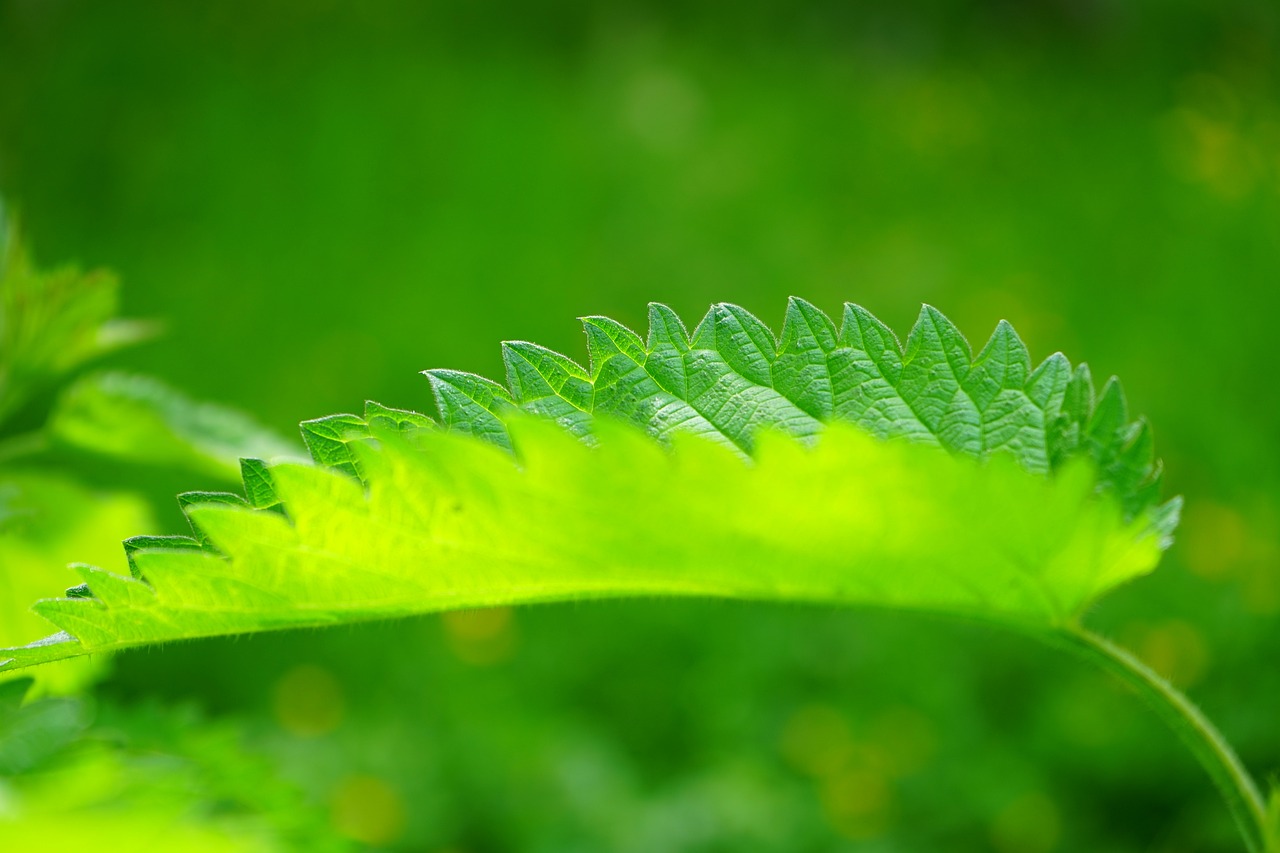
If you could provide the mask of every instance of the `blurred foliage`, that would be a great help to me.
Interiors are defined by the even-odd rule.
[[[33,266],[17,228],[0,205],[0,280],[4,284],[0,299],[0,420],[7,419],[64,375],[83,364],[116,348],[136,341],[149,333],[145,324],[116,320],[116,280],[104,271],[85,275],[72,266],[49,272],[38,272]]]
[[[167,489],[149,482],[145,466],[164,466],[169,476],[195,473],[235,480],[239,455],[287,451],[290,446],[236,412],[192,401],[155,380],[124,374],[97,374],[68,383],[76,369],[135,337],[146,325],[114,319],[114,281],[102,272],[83,275],[72,267],[45,274],[31,262],[15,223],[0,220],[0,399],[21,411],[0,410],[0,640],[9,643],[47,632],[47,624],[28,610],[31,599],[59,594],[73,576],[64,567],[75,559],[129,571],[117,539],[153,528]],[[115,849],[162,843],[166,849],[200,851],[323,849],[342,846],[327,833],[314,838],[314,814],[292,785],[274,782],[273,770],[238,753],[236,730],[219,725],[202,726],[187,715],[133,708],[118,718],[125,731],[116,734],[104,720],[91,730],[94,715],[88,701],[64,696],[21,703],[34,682],[36,695],[78,692],[104,674],[105,655],[41,667],[32,678],[0,677],[0,838],[8,849],[77,850],[105,841]],[[51,407],[54,414],[41,426],[38,416]]]
[[[1005,316],[1021,330],[1037,360],[1057,348],[1125,378],[1134,408],[1155,423],[1172,490],[1189,498],[1181,538],[1158,572],[1112,598],[1090,617],[1192,693],[1261,773],[1279,767],[1280,474],[1272,347],[1280,278],[1280,11],[1270,2],[966,2],[706,5],[290,2],[187,4],[0,1],[0,189],[21,202],[42,258],[74,258],[119,272],[128,313],[165,319],[169,336],[118,357],[118,363],[258,414],[275,429],[372,399],[416,409],[429,405],[422,367],[445,366],[501,376],[496,340],[535,339],[570,355],[584,351],[570,316],[601,312],[637,326],[649,299],[695,315],[711,301],[734,300],[776,324],[776,306],[794,292],[829,310],[851,298],[902,330],[924,300],[939,306],[975,339]],[[1200,772],[1143,710],[1073,663],[967,627],[881,614],[662,601],[561,607],[187,646],[121,657],[99,696],[123,710],[195,703],[303,789],[339,835],[373,847],[410,850],[792,850],[1203,851],[1235,849],[1227,818]],[[203,476],[97,463],[75,466],[75,476],[156,496],[204,486]],[[133,526],[79,547],[80,558],[106,551]],[[390,642],[412,651],[373,667],[369,652]],[[171,503],[155,503],[158,528],[180,531]],[[32,429],[44,414],[23,406]]]
[[[170,502],[166,489],[149,483],[146,466],[164,470],[161,482],[190,471],[233,483],[238,481],[240,455],[289,453],[290,446],[240,413],[210,404],[198,404],[160,382],[146,377],[114,373],[88,375],[68,384],[77,368],[136,338],[146,324],[115,319],[114,279],[101,272],[82,274],[74,266],[43,273],[31,261],[16,223],[0,218],[0,301],[0,398],[25,406],[8,419],[0,406],[0,590],[0,641],[22,643],[47,632],[47,623],[29,611],[30,599],[57,595],[73,575],[64,568],[73,561],[88,562],[116,572],[128,572],[119,538],[155,530],[157,505]],[[42,689],[65,691],[82,686],[101,667],[98,662],[80,661],[41,668],[36,676]]]
[[[18,705],[29,680],[0,684],[0,836],[11,850],[73,851],[100,848],[126,850],[149,846],[186,853],[221,851],[245,853],[283,849],[340,850],[346,846],[323,831],[297,789],[279,781],[268,763],[243,751],[234,727],[203,720],[189,709],[161,710],[137,706],[124,713],[105,707],[93,727],[86,701],[70,698],[48,698]]]

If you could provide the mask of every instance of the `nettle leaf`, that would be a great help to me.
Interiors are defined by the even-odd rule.
[[[927,306],[904,344],[868,312],[850,304],[839,327],[813,305],[792,299],[779,338],[743,308],[717,304],[690,333],[670,308],[652,306],[647,340],[606,317],[584,318],[591,368],[530,343],[504,344],[508,386],[456,371],[427,371],[439,418],[369,404],[363,415],[338,415],[302,424],[313,463],[243,461],[244,494],[192,493],[180,499],[194,536],[128,541],[129,576],[76,565],[83,586],[66,598],[40,601],[34,609],[63,632],[37,644],[0,652],[11,668],[96,651],[182,639],[504,604],[617,596],[679,595],[860,604],[955,614],[1043,632],[1070,629],[1100,594],[1154,568],[1177,520],[1178,502],[1157,503],[1160,475],[1145,422],[1130,423],[1123,395],[1114,379],[1098,394],[1087,370],[1056,354],[1035,368],[1013,328],[1002,322],[976,357],[955,326]]]

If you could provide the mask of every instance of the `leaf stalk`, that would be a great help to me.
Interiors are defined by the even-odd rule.
[[[1221,733],[1188,697],[1125,649],[1084,628],[1076,628],[1058,635],[1054,644],[1103,669],[1131,688],[1175,733],[1190,750],[1215,783],[1235,821],[1249,853],[1277,853],[1268,843],[1266,830],[1267,814],[1263,798],[1255,781]]]

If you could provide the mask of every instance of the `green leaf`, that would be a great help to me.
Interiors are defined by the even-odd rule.
[[[64,656],[171,640],[512,603],[614,596],[683,595],[858,604],[956,614],[1043,632],[1069,629],[1104,592],[1153,568],[1176,521],[1178,503],[1156,504],[1158,474],[1145,424],[1130,424],[1118,385],[1110,382],[1096,404],[1088,374],[1056,354],[1035,370],[1014,330],[1002,323],[976,358],[953,325],[926,306],[903,349],[889,330],[857,306],[847,306],[840,330],[815,307],[793,299],[779,340],[740,307],[715,305],[691,335],[670,309],[653,305],[648,341],[607,318],[585,318],[591,369],[527,343],[504,347],[511,389],[466,373],[427,371],[441,416],[438,429],[425,416],[370,404],[363,416],[339,415],[302,424],[315,463],[245,461],[246,496],[196,492],[181,499],[196,539],[138,540],[130,548],[130,575],[77,567],[91,594],[41,601],[35,609],[65,633],[41,645],[0,651],[12,668]]]
[[[0,834],[7,850],[142,849],[162,838],[164,851],[345,850],[351,848],[327,826],[323,814],[295,786],[284,781],[262,757],[245,748],[242,735],[227,723],[203,719],[190,709],[164,710],[155,705],[120,709],[108,703],[87,704],[76,699],[46,698],[18,705],[26,683],[0,683],[0,776],[4,780],[5,808],[0,811]]]
[[[1271,791],[1267,815],[1266,836],[1264,849],[1268,851],[1280,851],[1280,785],[1273,784]]]
[[[131,462],[170,467],[179,467],[234,481],[241,474],[240,457],[297,455],[296,448],[238,411],[208,403],[198,402],[151,377],[113,372],[82,377],[59,395],[46,429],[56,442],[87,452]]]
[[[36,270],[21,238],[16,221],[7,217],[0,203],[0,421],[4,421],[34,396],[47,389],[58,379],[91,359],[155,334],[154,324],[114,319],[117,302],[117,281],[107,272],[82,273],[72,266],[46,271]]]
[[[66,564],[76,560],[87,560],[116,571],[127,571],[127,559],[113,543],[133,532],[150,528],[154,523],[149,506],[139,495],[88,488],[69,476],[38,470],[7,470],[0,474],[0,645],[21,644],[45,630],[46,623],[29,608],[31,600],[55,594],[67,584]],[[94,677],[94,661],[71,661],[68,666],[42,668],[38,674],[42,691],[72,692]],[[33,659],[65,657],[57,652],[64,647],[56,640],[32,651]]]
[[[55,755],[77,738],[86,726],[88,716],[78,701],[62,698],[47,698],[23,706],[21,701],[31,684],[31,679],[21,679],[0,684],[0,777],[9,777],[35,769]]]

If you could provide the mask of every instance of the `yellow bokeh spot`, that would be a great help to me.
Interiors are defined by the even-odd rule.
[[[341,686],[329,672],[315,665],[302,665],[289,670],[275,686],[273,709],[277,720],[285,730],[299,737],[316,737],[329,733],[338,727],[344,716],[344,704]]]
[[[891,708],[879,714],[867,727],[864,738],[855,739],[847,717],[829,705],[815,704],[802,707],[791,716],[783,730],[780,746],[782,755],[792,766],[814,778],[824,814],[838,833],[853,841],[882,835],[891,823],[894,794],[892,779],[915,772],[926,764],[936,747],[933,725],[915,710],[908,708]]]
[[[1240,563],[1246,551],[1247,528],[1244,520],[1238,512],[1228,507],[1210,503],[1195,502],[1189,508],[1179,537],[1188,567],[1196,574],[1207,579],[1221,579],[1230,574]]]
[[[883,769],[889,774],[896,777],[907,776],[917,772],[926,766],[935,752],[937,740],[935,727],[929,719],[915,709],[907,707],[893,707],[882,712],[868,726],[866,736],[869,743],[875,747],[875,755],[881,760]]]
[[[499,663],[510,658],[516,647],[516,636],[513,610],[508,607],[497,607],[478,610],[446,612],[442,614],[442,621],[448,646],[459,659],[468,664],[483,666]]]
[[[1126,632],[1131,638],[1130,643],[1137,656],[1154,670],[1179,688],[1186,688],[1193,685],[1203,677],[1210,664],[1209,650],[1202,633],[1197,627],[1183,620],[1169,620],[1150,625],[1132,625]]]
[[[342,780],[331,797],[331,814],[333,825],[342,835],[367,845],[385,845],[395,841],[404,833],[406,815],[403,799],[393,787],[378,777],[367,775],[354,775]]]
[[[1179,103],[1165,118],[1166,149],[1172,166],[1186,179],[1200,184],[1223,200],[1237,200],[1247,195],[1266,174],[1265,142],[1257,138],[1257,130],[1242,111],[1240,98],[1230,84],[1221,78],[1208,75],[1193,75],[1182,82]]]
[[[1272,560],[1264,560],[1254,564],[1244,579],[1242,588],[1243,602],[1245,609],[1252,613],[1263,616],[1273,616],[1280,612],[1280,573],[1273,558]]]
[[[839,833],[851,839],[864,839],[882,834],[888,826],[893,794],[888,778],[872,767],[851,767],[826,780],[821,789],[821,800],[828,819]]]
[[[998,853],[1051,853],[1058,845],[1061,835],[1061,816],[1055,804],[1042,793],[1032,792],[1015,799],[996,816],[990,828],[992,845]]]
[[[813,776],[829,776],[838,772],[851,761],[855,751],[851,734],[846,718],[837,710],[829,706],[816,704],[802,707],[794,713],[787,723],[782,734],[781,749],[784,758],[794,767]]]

